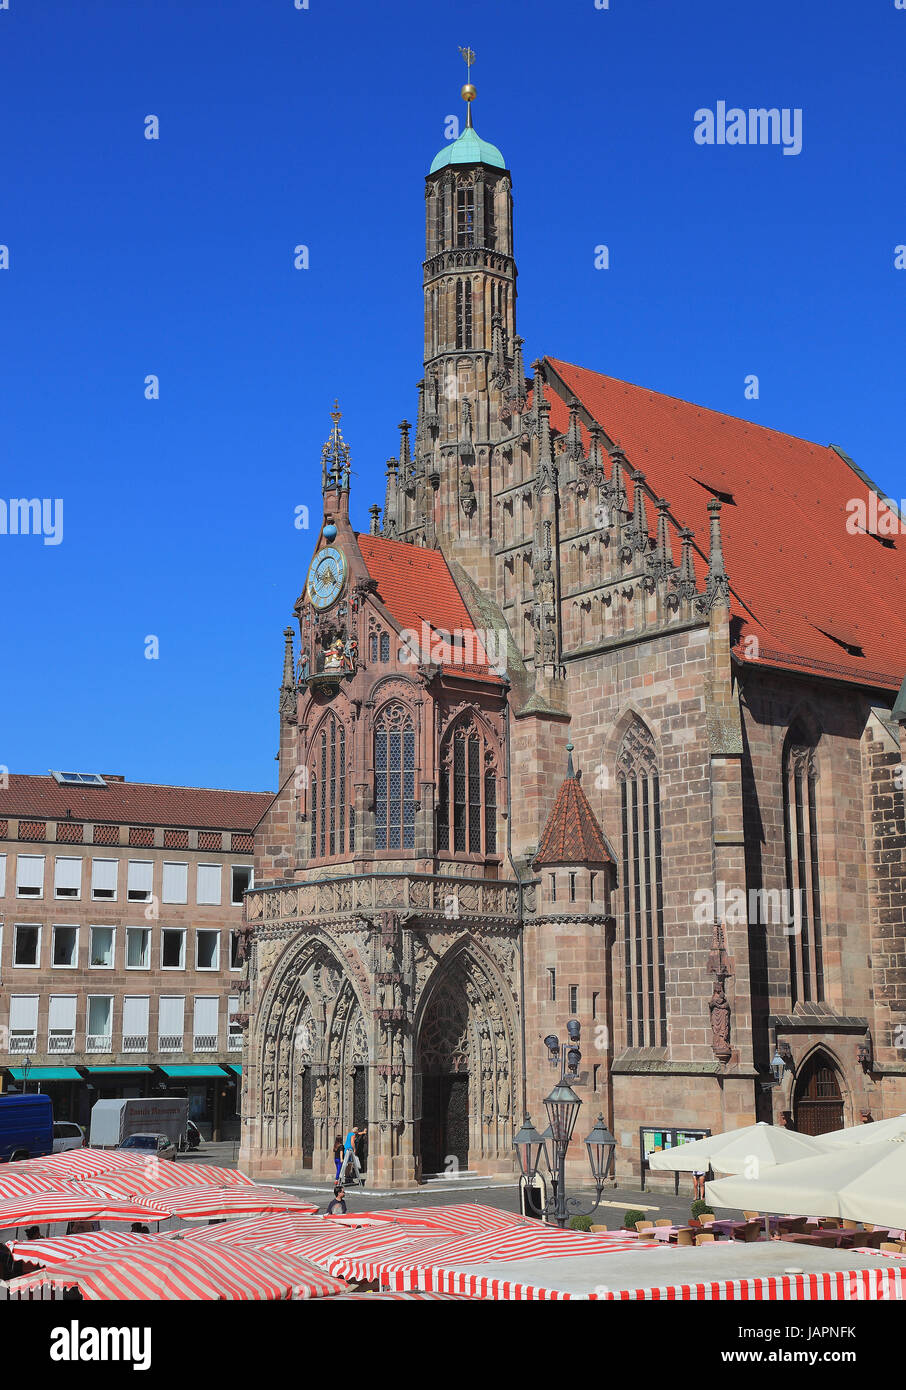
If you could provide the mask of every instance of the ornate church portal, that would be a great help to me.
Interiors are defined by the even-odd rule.
[[[367,1126],[369,1178],[375,1184],[411,1182],[423,1174],[466,1170],[510,1172],[512,1168],[513,1102],[519,1082],[518,952],[514,932],[486,912],[512,903],[513,885],[436,878],[417,880],[370,876],[288,888],[255,890],[246,902],[250,919],[263,919],[252,944],[248,1033],[243,1146],[255,1174],[283,1175],[308,1168],[318,1177],[331,1176],[333,1140],[355,1123]],[[386,892],[419,900],[425,911],[360,911],[365,898],[373,905]],[[447,925],[435,909],[454,885],[462,894],[467,919]],[[291,920],[301,907],[332,909],[332,922]],[[476,926],[486,923],[479,941]]]

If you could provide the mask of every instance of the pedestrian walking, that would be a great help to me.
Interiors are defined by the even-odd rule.
[[[342,1137],[336,1135],[333,1146],[333,1155],[336,1167],[335,1178],[336,1183],[340,1181],[345,1150],[344,1143]]]

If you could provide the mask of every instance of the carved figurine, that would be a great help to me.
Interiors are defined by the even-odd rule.
[[[342,639],[338,635],[328,647],[325,653],[324,662],[324,670],[339,670],[343,668],[344,660],[344,644]]]

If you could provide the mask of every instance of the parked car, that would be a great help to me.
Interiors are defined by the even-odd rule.
[[[59,1153],[84,1147],[86,1142],[85,1132],[81,1126],[73,1122],[56,1121],[53,1125],[53,1153]]]
[[[177,1155],[177,1147],[166,1135],[154,1133],[132,1134],[117,1147],[121,1150],[147,1155],[153,1154],[160,1159],[175,1160]]]
[[[0,1162],[23,1160],[52,1154],[54,1145],[52,1106],[51,1098],[45,1094],[0,1094]]]

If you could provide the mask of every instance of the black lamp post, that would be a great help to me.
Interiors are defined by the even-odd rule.
[[[30,1056],[26,1055],[23,1059],[22,1066],[23,1078],[23,1094],[27,1092],[28,1078],[28,1074],[31,1067],[31,1061]]]
[[[561,1064],[560,1079],[543,1102],[548,1116],[549,1126],[544,1135],[539,1135],[527,1114],[514,1142],[521,1173],[528,1187],[533,1185],[543,1155],[551,1176],[556,1182],[556,1194],[542,1207],[542,1217],[554,1220],[561,1229],[567,1225],[570,1215],[591,1215],[600,1204],[616,1144],[600,1115],[585,1142],[596,1191],[596,1201],[585,1211],[579,1211],[579,1198],[567,1196],[565,1182],[565,1161],[582,1102],[569,1083],[577,1074],[582,1055],[578,1047],[580,1026],[577,1020],[570,1020],[567,1026],[571,1046],[563,1050],[554,1034],[544,1039],[553,1065]]]

